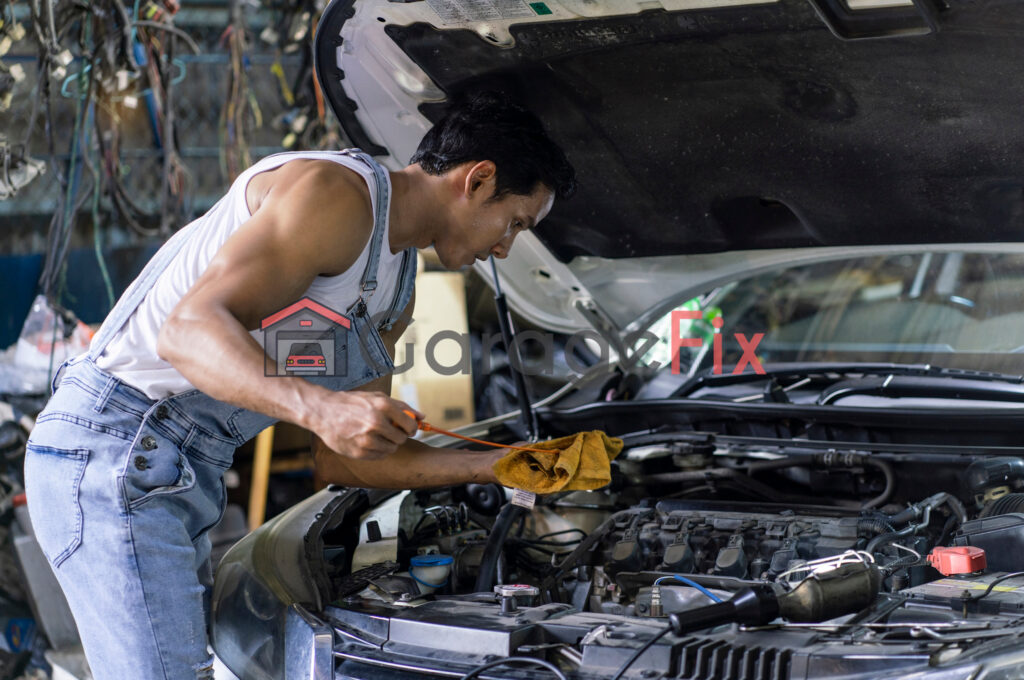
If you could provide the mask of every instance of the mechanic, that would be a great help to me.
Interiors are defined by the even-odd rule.
[[[418,426],[403,403],[389,397],[395,343],[409,321],[414,299],[415,249],[433,247],[444,268],[455,270],[489,256],[506,257],[517,235],[546,217],[556,197],[568,197],[575,188],[574,170],[534,116],[504,96],[485,92],[458,103],[425,136],[407,168],[389,173],[367,155],[355,152],[292,152],[265,158],[240,175],[216,206],[168,240],[118,302],[92,341],[89,353],[65,362],[54,378],[55,391],[31,435],[24,467],[29,507],[37,538],[68,598],[95,680],[213,678],[207,635],[211,574],[207,531],[219,522],[225,502],[223,476],[237,447],[277,420],[292,422],[315,433],[318,468],[326,479],[348,485],[406,488],[495,481],[492,464],[508,451],[470,452],[430,447],[409,438]],[[335,349],[335,376],[274,376],[276,361],[265,353],[260,322],[306,297],[345,316],[350,325]]]

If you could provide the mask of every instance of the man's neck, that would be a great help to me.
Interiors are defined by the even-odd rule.
[[[392,253],[397,253],[409,247],[424,248],[428,247],[433,243],[442,213],[441,193],[443,188],[443,177],[429,175],[418,165],[411,165],[399,171],[390,173],[393,194],[390,206],[389,246]]]

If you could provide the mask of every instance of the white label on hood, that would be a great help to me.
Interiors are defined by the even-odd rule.
[[[523,0],[426,0],[429,7],[434,10],[445,24],[454,24],[470,22],[531,17],[535,14]]]

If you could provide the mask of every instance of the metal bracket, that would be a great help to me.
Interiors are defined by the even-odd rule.
[[[819,16],[835,36],[843,40],[856,40],[931,34],[939,30],[939,12],[947,8],[940,0],[912,0],[913,6],[896,6],[861,9],[851,9],[845,0],[809,0]]]

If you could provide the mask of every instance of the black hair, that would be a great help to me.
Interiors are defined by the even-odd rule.
[[[505,95],[495,92],[482,92],[460,99],[424,136],[410,162],[419,164],[429,175],[440,175],[465,162],[491,160],[497,167],[494,199],[508,194],[530,195],[540,183],[552,190],[557,198],[569,198],[576,190],[576,175],[564,152],[547,134],[538,118]]]

